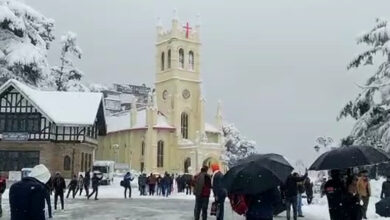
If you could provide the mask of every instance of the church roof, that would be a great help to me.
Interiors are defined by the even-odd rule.
[[[209,123],[206,122],[205,125],[205,130],[206,132],[215,133],[221,133],[221,130],[220,130],[213,125]]]
[[[102,101],[103,97],[102,93],[80,92],[47,91],[40,90],[26,85],[14,79],[10,79],[0,87],[0,94],[7,90],[11,86],[23,95],[26,99],[30,101],[33,106],[50,120],[58,125],[64,125],[68,126],[73,125],[92,125],[94,124],[98,113],[99,107],[103,107]]]
[[[136,122],[133,126],[131,123],[131,120],[130,111],[121,112],[113,114],[109,116],[106,116],[107,124],[107,132],[110,133],[128,130],[133,129],[146,129],[147,127],[146,116],[146,111],[144,108],[143,110],[139,110],[137,113]],[[176,129],[168,123],[167,119],[164,115],[159,112],[157,118],[157,122],[153,127],[153,128],[160,129]]]

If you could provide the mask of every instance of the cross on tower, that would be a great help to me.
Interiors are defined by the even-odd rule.
[[[193,28],[190,27],[188,22],[186,22],[186,26],[183,26],[183,27],[186,31],[186,37],[188,40],[189,35],[189,31]]]

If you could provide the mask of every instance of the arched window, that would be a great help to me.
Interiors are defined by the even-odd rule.
[[[165,56],[164,52],[162,52],[161,57],[161,71],[165,70],[164,69],[164,66],[165,62],[164,64],[165,60]]]
[[[163,167],[164,157],[164,142],[160,140],[159,142],[158,140],[157,149],[157,167]]]
[[[181,130],[182,138],[187,139],[188,139],[188,114],[184,112],[181,115]]]
[[[171,51],[169,48],[168,52],[167,57],[168,55],[168,60],[167,67],[168,69],[171,68]]]
[[[141,148],[141,156],[144,156],[145,150],[145,143],[146,142],[142,141]]]
[[[189,51],[189,55],[188,59],[189,65],[189,70],[194,70],[194,55],[193,51]]]
[[[189,168],[191,165],[191,160],[192,159],[188,158],[184,161],[184,173],[189,173]]]
[[[184,69],[184,51],[181,47],[179,50],[179,67],[183,69]]]
[[[64,158],[64,169],[65,171],[69,171],[71,166],[70,167],[71,163],[71,159],[67,154]]]

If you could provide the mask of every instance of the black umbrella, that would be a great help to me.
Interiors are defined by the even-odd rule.
[[[365,146],[344,146],[324,153],[311,165],[310,170],[323,170],[338,169],[342,169],[360,166],[377,164],[390,161],[390,158],[388,154],[382,150],[377,149],[373,147]]]
[[[390,217],[390,198],[385,198],[375,204],[376,212],[379,215],[383,217]]]
[[[288,176],[291,172],[293,168],[287,161],[283,156],[276,154],[254,154],[242,160],[238,161],[238,165],[235,166],[228,171],[225,175],[223,181],[225,187],[229,193],[251,194],[255,194],[263,192],[273,188],[279,185],[286,180]]]

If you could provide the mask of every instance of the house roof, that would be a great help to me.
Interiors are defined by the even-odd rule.
[[[64,125],[68,126],[73,125],[93,125],[95,122],[99,108],[102,104],[102,100],[103,96],[102,93],[80,92],[47,91],[43,91],[26,85],[14,79],[10,79],[0,87],[0,94],[7,90],[11,86],[22,94],[36,108],[50,120],[58,125]]]

